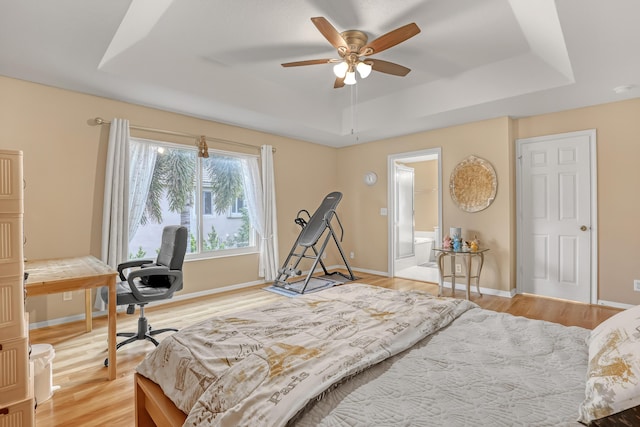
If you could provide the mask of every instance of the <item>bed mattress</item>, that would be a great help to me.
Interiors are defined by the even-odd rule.
[[[376,365],[325,394],[291,423],[297,426],[570,426],[577,426],[578,408],[585,395],[584,388],[587,365],[587,340],[590,330],[512,316],[475,307],[464,313],[447,327],[420,342],[410,349]]]

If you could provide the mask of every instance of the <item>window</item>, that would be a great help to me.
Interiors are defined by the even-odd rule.
[[[231,205],[229,213],[229,217],[232,218],[238,218],[242,217],[242,211],[244,208],[244,201],[241,197],[237,197]]]
[[[206,215],[212,215],[213,211],[212,196],[212,192],[210,191],[203,191],[203,214]]]
[[[190,240],[187,249],[187,258],[193,258],[253,252],[257,250],[255,234],[244,202],[245,198],[243,159],[250,156],[210,150],[208,158],[199,158],[195,147],[131,138],[130,143],[130,219],[129,240],[129,258],[155,258],[160,245],[160,238],[164,225],[179,224],[188,227]],[[139,151],[147,151],[143,157]]]

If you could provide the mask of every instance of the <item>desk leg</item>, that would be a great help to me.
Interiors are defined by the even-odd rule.
[[[86,328],[86,332],[91,332],[92,330],[92,314],[91,293],[91,289],[89,288],[85,290],[85,316]]]
[[[116,292],[116,281],[114,276],[109,283],[108,314],[108,358],[109,362],[108,367],[108,379],[113,381],[116,377],[116,369],[117,365],[116,354],[116,301],[117,297]]]

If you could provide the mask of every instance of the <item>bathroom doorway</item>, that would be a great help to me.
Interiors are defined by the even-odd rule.
[[[441,148],[390,155],[388,159],[389,229],[389,271],[391,277],[398,277],[435,283],[439,283],[439,274],[432,249],[441,239],[440,226],[442,219]]]

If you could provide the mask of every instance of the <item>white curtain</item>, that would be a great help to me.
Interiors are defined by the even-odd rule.
[[[264,232],[260,247],[260,263],[259,272],[263,273],[266,280],[275,280],[279,266],[277,218],[276,211],[276,200],[274,174],[273,155],[272,145],[264,145],[261,147],[262,169],[263,178],[262,182],[264,223]]]
[[[245,198],[249,219],[261,239],[264,234],[264,217],[262,197],[262,181],[261,181],[257,157],[246,157],[241,160],[245,193]]]
[[[112,119],[110,129],[107,156],[105,178],[103,213],[101,257],[102,261],[114,268],[128,258],[128,230],[129,208],[128,204],[129,188],[129,168],[128,164],[129,158],[128,154],[129,146],[129,123],[127,119]],[[97,292],[95,303],[95,307],[100,310],[104,310],[106,306],[101,297],[101,292]]]
[[[102,261],[115,268],[120,263],[127,259],[128,243],[128,230],[129,208],[128,202],[129,188],[129,158],[128,154],[129,146],[129,123],[127,119],[112,119],[109,137],[105,177],[102,236],[102,251],[101,255]]]
[[[132,240],[138,228],[144,211],[153,175],[158,149],[157,145],[143,142],[139,142],[134,139],[130,140],[129,159],[129,194],[128,241]]]
[[[275,280],[278,268],[277,231],[275,204],[275,191],[273,185],[273,163],[272,146],[261,146],[262,154],[262,180],[260,176],[257,158],[244,158],[242,162],[246,201],[249,218],[260,238],[259,247],[259,268],[258,275],[268,281]]]

